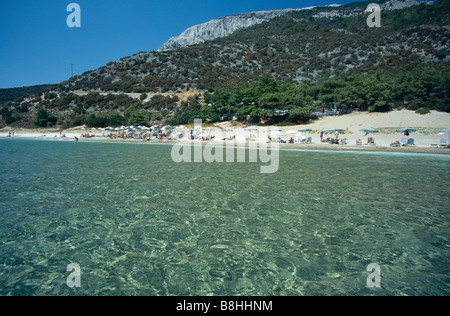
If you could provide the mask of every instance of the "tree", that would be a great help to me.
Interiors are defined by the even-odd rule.
[[[120,126],[124,124],[125,124],[125,119],[123,116],[116,112],[112,112],[109,117],[109,124],[107,125],[114,127]]]
[[[109,122],[108,118],[104,115],[97,115],[94,113],[93,113],[89,115],[89,116],[86,120],[86,126],[89,127],[105,127],[107,126]]]
[[[36,127],[44,127],[53,126],[57,121],[57,117],[52,114],[48,112],[44,108],[40,108],[36,110],[34,118],[33,123]]]

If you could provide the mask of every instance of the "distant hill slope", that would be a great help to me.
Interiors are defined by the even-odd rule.
[[[361,2],[335,7],[318,7],[307,10],[292,11],[264,22],[234,32],[228,36],[169,51],[151,52],[142,52],[88,72],[62,83],[62,87],[72,90],[85,89],[99,89],[105,91],[139,92],[152,91],[186,91],[192,89],[203,90],[238,84],[245,85],[259,75],[268,75],[284,82],[300,82],[306,79],[313,80],[322,80],[341,73],[358,73],[384,70],[389,71],[401,68],[450,61],[449,44],[449,16],[448,1],[436,1],[433,5],[409,1],[380,1],[383,8],[407,7],[399,10],[383,10],[382,15],[382,28],[369,28],[366,23],[368,2]]]
[[[12,88],[0,89],[0,104],[4,102],[11,101],[12,101],[19,98],[23,98],[29,95],[39,95],[48,90],[56,88],[59,85],[55,84],[45,84],[43,85],[39,85],[23,87]]]

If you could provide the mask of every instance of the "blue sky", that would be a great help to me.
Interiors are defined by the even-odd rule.
[[[178,35],[187,28],[223,16],[253,11],[292,8],[301,8],[314,5],[343,4],[357,1],[351,0],[221,0],[176,0],[129,0],[125,1],[107,0],[0,0],[0,88],[7,88],[60,82],[69,78],[71,74],[71,63],[74,67],[74,74],[80,74],[86,71],[100,67],[111,61],[117,61],[122,57],[129,56],[141,51],[157,50],[170,37]],[[69,28],[65,22],[70,13],[65,10],[70,3],[78,3],[81,8],[81,28]]]

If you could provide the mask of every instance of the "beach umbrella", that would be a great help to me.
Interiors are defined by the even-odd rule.
[[[406,141],[408,144],[408,137],[409,133],[416,132],[416,129],[407,127],[405,128],[400,128],[396,130],[397,132],[406,133]]]
[[[299,129],[298,132],[308,132],[313,130],[309,128],[301,128],[303,129]]]
[[[270,130],[270,135],[274,135],[275,136],[280,134],[281,130],[282,129],[277,128],[273,128],[271,129]]]
[[[360,131],[367,132],[379,132],[379,131],[371,127],[366,128],[360,129]]]
[[[233,129],[231,128],[223,128],[223,131],[233,131]]]
[[[192,127],[188,129],[191,131],[199,130],[201,127],[200,125],[195,125]]]
[[[331,128],[329,129],[325,129],[318,132],[322,132],[327,133],[330,132],[343,131],[343,129],[337,128]]]
[[[369,127],[367,128],[360,129],[360,131],[368,133],[378,133],[379,131],[373,128]]]
[[[399,132],[408,134],[406,135],[405,135],[408,142],[408,137],[409,133],[416,132],[416,129],[407,127],[405,128],[400,128],[395,131]]]

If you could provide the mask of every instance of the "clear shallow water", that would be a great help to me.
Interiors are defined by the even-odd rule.
[[[280,167],[276,174],[260,174],[260,163],[173,163],[170,155],[171,145],[93,143],[23,140],[0,140],[0,295],[450,295],[449,157],[444,156],[365,154],[325,152],[280,151]],[[78,263],[81,268],[81,288],[69,288],[66,283],[68,263]],[[378,263],[381,269],[381,288],[367,288],[366,280],[370,273],[365,270],[370,263]]]

